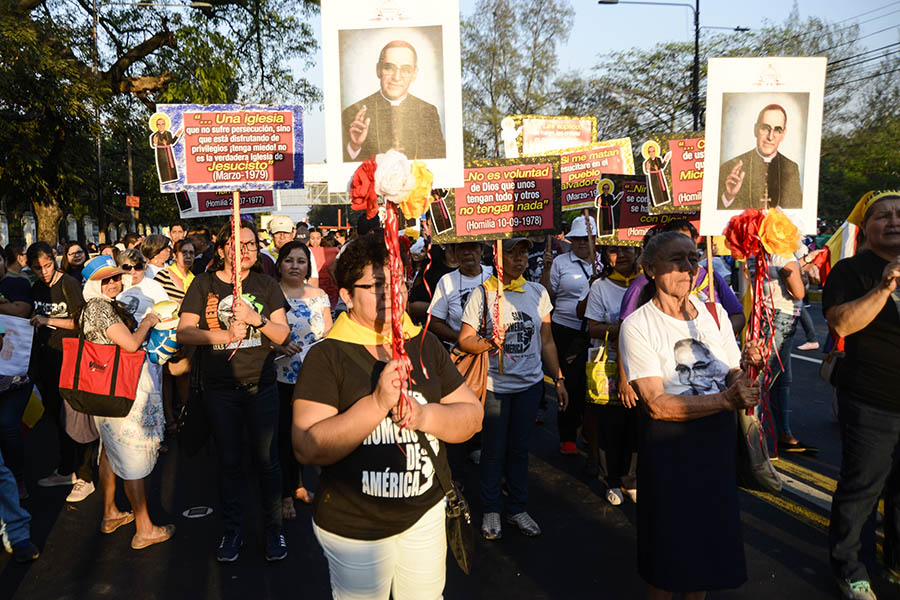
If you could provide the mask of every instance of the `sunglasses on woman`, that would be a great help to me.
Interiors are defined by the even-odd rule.
[[[145,265],[142,263],[135,264],[137,265],[125,264],[121,265],[121,267],[124,271],[129,272],[133,270],[140,271],[145,270]]]

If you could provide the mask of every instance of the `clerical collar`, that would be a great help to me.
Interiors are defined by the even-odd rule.
[[[397,100],[392,100],[388,98],[384,95],[382,90],[379,90],[379,92],[382,96],[391,106],[396,107],[400,106],[401,103],[407,98],[408,94],[406,94],[401,98]]]
[[[759,152],[758,148],[754,148],[759,157],[767,164],[771,163],[771,162],[777,154],[777,150],[772,156],[768,157],[767,157],[763,155]]]

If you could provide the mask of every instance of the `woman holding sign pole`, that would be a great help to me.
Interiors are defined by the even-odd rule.
[[[273,344],[284,344],[290,333],[285,314],[287,303],[277,282],[258,271],[258,236],[251,222],[243,221],[240,225],[239,253],[242,294],[239,300],[234,298],[234,273],[232,265],[235,248],[231,224],[225,224],[216,240],[216,262],[209,271],[196,276],[184,297],[178,329],[178,342],[198,346],[196,355],[201,373],[201,388],[204,394],[218,453],[220,496],[225,531],[217,551],[217,560],[228,563],[237,560],[241,543],[241,497],[243,486],[244,431],[246,427],[259,474],[266,531],[265,558],[270,561],[282,560],[287,554],[282,528],[281,471],[278,456],[277,432],[279,411]]]

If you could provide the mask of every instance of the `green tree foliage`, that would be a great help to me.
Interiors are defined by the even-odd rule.
[[[554,105],[556,96],[552,83],[557,70],[557,46],[566,40],[575,15],[568,0],[479,0],[471,17],[463,20],[461,25],[464,114],[464,144],[467,158],[497,157],[500,152],[500,122],[507,114],[534,114]]]
[[[14,219],[30,207],[37,214],[40,238],[56,241],[56,229],[65,211],[118,221],[127,215],[123,201],[127,188],[127,140],[131,138],[135,192],[142,198],[142,215],[161,219],[174,217],[174,202],[159,193],[153,158],[148,143],[147,120],[156,102],[181,103],[319,102],[319,91],[305,79],[292,77],[287,61],[298,59],[310,63],[317,46],[309,20],[318,11],[319,0],[206,0],[212,7],[200,9],[126,6],[98,1],[97,53],[92,34],[94,6],[91,0],[0,0],[0,143],[4,149],[0,166],[0,199]],[[96,135],[102,139],[103,168],[102,185],[105,215],[97,207]]]

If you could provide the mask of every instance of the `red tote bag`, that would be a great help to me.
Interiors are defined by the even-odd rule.
[[[145,355],[145,351],[125,352],[117,345],[96,344],[79,337],[62,339],[63,359],[59,383],[60,394],[75,410],[89,415],[120,418],[128,415],[136,396],[138,383]]]

